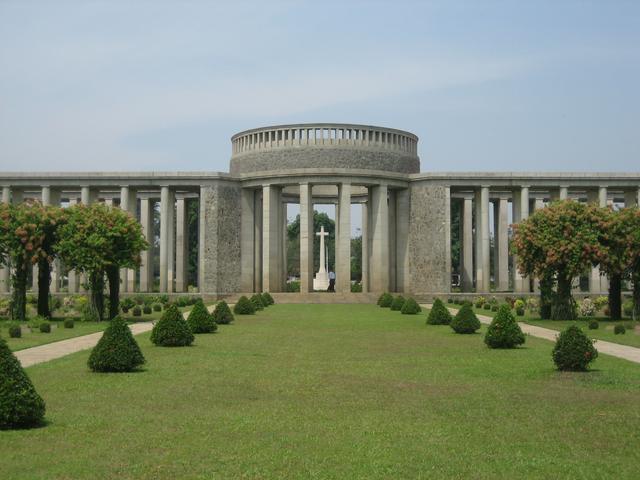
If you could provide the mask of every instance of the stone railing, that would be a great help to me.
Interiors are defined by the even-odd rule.
[[[341,124],[297,124],[266,127],[244,131],[232,136],[232,156],[249,152],[264,151],[282,148],[291,148],[303,146],[344,147],[370,148],[403,153],[411,155],[417,155],[417,147],[418,137],[406,131],[365,125]]]

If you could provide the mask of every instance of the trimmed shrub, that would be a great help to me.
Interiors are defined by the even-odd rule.
[[[42,423],[45,412],[45,402],[38,394],[24,370],[15,356],[10,350],[4,339],[0,337],[0,429],[27,428],[37,426]]]
[[[264,309],[264,305],[262,301],[262,297],[261,294],[254,294],[250,299],[254,306],[256,311]]]
[[[557,340],[552,353],[553,360],[559,370],[564,371],[584,371],[588,369],[588,365],[597,358],[598,354],[597,350],[593,347],[593,341],[587,337],[583,331],[577,325],[572,325],[560,333]]]
[[[63,323],[65,329],[73,329],[75,325],[75,322],[73,318],[66,318]]]
[[[48,322],[43,322],[39,324],[39,329],[41,333],[50,333],[51,331],[51,324]]]
[[[149,305],[144,305],[143,309],[143,313],[147,315],[152,313],[152,307]]]
[[[187,320],[187,323],[193,333],[212,333],[217,330],[217,326],[212,316],[208,311],[201,298],[193,307],[189,313]]]
[[[401,295],[397,295],[393,300],[392,304],[390,308],[393,311],[401,311],[402,307],[405,302],[405,298]]]
[[[8,331],[10,339],[11,338],[21,338],[22,330],[21,332],[21,327],[19,323],[11,323],[9,326]]]
[[[133,298],[129,297],[127,297],[120,300],[120,307],[124,313],[125,313],[135,307],[136,303]]]
[[[378,301],[378,305],[383,308],[390,308],[393,302],[393,297],[390,293],[386,292],[379,297]]]
[[[432,307],[429,313],[427,320],[427,324],[438,325],[447,325],[451,323],[452,317],[450,313],[442,301],[438,298],[436,298],[433,303]]]
[[[168,309],[164,311],[160,320],[154,325],[151,336],[151,341],[156,345],[169,347],[178,346],[186,346],[191,345],[194,340],[194,336],[189,327],[182,314],[175,305],[171,305]]]
[[[495,304],[491,305],[491,311],[493,312],[497,312],[499,308],[499,305]]]
[[[404,303],[401,309],[401,313],[406,314],[413,315],[418,313],[421,312],[421,308],[417,302],[413,298],[409,297]]]
[[[622,324],[616,324],[614,327],[614,334],[618,335],[619,334],[624,334],[626,333],[626,329],[624,325]]]
[[[263,292],[262,295],[264,305],[267,306],[275,304],[275,302],[273,298],[270,294],[269,292]]]
[[[476,308],[482,308],[486,302],[486,301],[485,297],[481,296],[474,299],[474,304]]]
[[[626,317],[633,317],[634,304],[632,299],[631,299],[624,301],[622,307],[623,315]]]
[[[140,306],[135,306],[132,310],[132,315],[137,317],[141,316],[142,312]]]
[[[517,316],[524,316],[525,312],[525,311],[524,307],[520,308],[516,308],[515,311]]]
[[[121,316],[116,316],[111,320],[110,324],[105,330],[101,338],[90,354],[88,365],[91,370],[97,372],[127,372],[135,370],[137,367],[145,363],[145,359],[125,320]]]
[[[154,303],[152,309],[153,307],[153,311],[158,312],[162,311],[162,304],[158,303]]]
[[[216,324],[229,324],[234,321],[234,317],[227,303],[223,300],[217,303],[213,312],[213,319]]]
[[[451,322],[450,326],[456,333],[463,334],[471,334],[476,332],[481,326],[481,324],[474,312],[470,304],[464,304],[459,310]]]
[[[447,301],[448,304],[453,304],[454,302],[455,301],[451,298],[448,298]]]
[[[598,329],[599,328],[599,324],[597,320],[591,320],[588,325],[588,328],[592,330]]]
[[[238,300],[234,307],[234,313],[241,315],[247,315],[254,314],[256,310],[254,304],[245,296],[241,296]]]
[[[493,319],[486,333],[484,340],[489,348],[512,348],[525,343],[525,337],[520,327],[517,323],[508,305],[502,305]]]

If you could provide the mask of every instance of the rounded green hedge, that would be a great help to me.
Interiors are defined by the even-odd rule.
[[[391,311],[401,311],[402,307],[405,302],[405,298],[401,295],[399,295],[394,298],[390,307]]]
[[[63,324],[65,329],[73,329],[75,325],[75,322],[73,318],[68,318],[64,320]]]
[[[223,300],[222,300],[216,304],[213,314],[213,320],[218,324],[229,324],[234,321],[234,317],[227,303]]]
[[[151,341],[156,345],[169,347],[178,346],[187,346],[192,344],[194,340],[194,336],[182,314],[175,305],[171,305],[168,309],[164,311],[162,317],[154,326],[151,335]]]
[[[132,310],[132,315],[137,317],[141,316],[142,312],[140,306],[135,306]]]
[[[421,312],[421,308],[417,302],[413,298],[409,297],[404,303],[400,311],[403,314],[413,315],[418,313]]]
[[[241,296],[238,300],[234,307],[234,313],[241,315],[247,315],[254,314],[256,310],[254,304],[245,296]]]
[[[614,327],[614,334],[618,335],[619,334],[624,334],[626,333],[626,329],[624,325],[620,324],[616,324]]]
[[[432,307],[429,313],[427,320],[427,324],[436,325],[447,325],[451,323],[452,317],[450,313],[442,301],[438,298],[435,298]]]
[[[377,305],[383,308],[390,308],[393,302],[393,297],[390,293],[386,292],[380,296],[378,300]]]
[[[24,370],[15,356],[10,350],[5,341],[0,336],[0,429],[28,428],[42,424],[45,412],[45,402],[38,394]]]
[[[471,334],[476,332],[481,326],[481,324],[469,303],[464,303],[452,320],[450,326],[456,333],[463,334]]]
[[[264,292],[260,295],[262,295],[263,304],[266,306],[269,306],[275,304],[275,302],[273,298],[270,294],[269,292]]]
[[[250,299],[254,306],[256,311],[263,310],[265,306],[263,303],[261,294],[254,294]]]
[[[490,348],[514,348],[525,343],[525,337],[520,327],[514,317],[509,306],[505,304],[500,306],[497,313],[488,328],[484,340],[485,344]]]
[[[22,334],[21,326],[16,323],[14,323],[9,326],[8,332],[10,338],[21,338]]]
[[[39,329],[41,333],[50,333],[51,331],[51,325],[50,323],[45,321],[46,322],[42,322],[39,326]]]
[[[590,363],[596,359],[599,354],[593,345],[593,340],[589,339],[581,329],[575,325],[571,325],[559,335],[553,350],[552,355],[553,360],[559,370],[564,371],[586,371]]]
[[[121,316],[116,316],[111,320],[110,324],[105,330],[101,338],[90,354],[88,365],[91,370],[97,372],[127,372],[135,370],[136,368],[145,363],[145,359],[125,320]]]
[[[588,328],[593,330],[599,328],[599,324],[597,320],[591,320],[588,325]]]
[[[202,299],[198,299],[189,313],[187,320],[187,323],[193,333],[212,333],[216,331],[217,327],[216,323],[204,304]]]

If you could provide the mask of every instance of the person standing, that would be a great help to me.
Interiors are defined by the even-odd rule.
[[[327,291],[330,292],[335,292],[335,285],[336,275],[334,271],[330,269],[329,274],[329,285]]]

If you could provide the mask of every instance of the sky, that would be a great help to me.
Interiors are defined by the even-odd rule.
[[[75,1],[0,1],[0,171],[108,171],[227,171],[234,132],[265,125],[304,122],[359,123],[405,129],[418,135],[422,171],[640,171],[640,1],[340,1]]]

